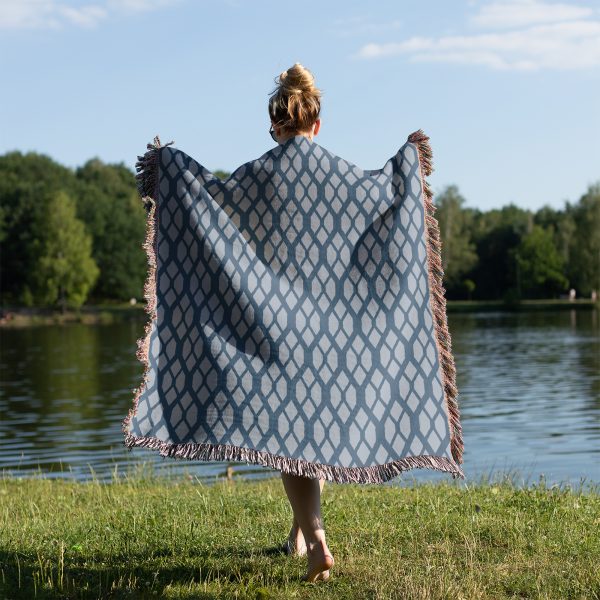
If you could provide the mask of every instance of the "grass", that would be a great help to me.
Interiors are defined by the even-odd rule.
[[[510,478],[468,483],[441,478],[440,483],[389,485],[325,484],[321,503],[328,541],[336,560],[329,582],[310,584],[299,581],[306,568],[305,559],[287,557],[276,550],[291,526],[291,511],[279,477],[257,480],[222,480],[210,485],[193,476],[170,478],[146,473],[87,483],[45,478],[22,479],[5,477],[0,480],[0,598],[130,598],[207,599],[218,598],[257,599],[277,598],[394,599],[450,599],[503,598],[600,599],[600,490],[596,484],[575,490],[568,485],[547,487],[543,480],[528,487],[517,487]]]

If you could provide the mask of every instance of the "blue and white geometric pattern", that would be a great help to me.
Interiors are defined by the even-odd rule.
[[[379,170],[364,171],[300,134],[238,168],[225,182],[176,147],[162,147],[159,154],[156,247],[157,313],[150,334],[148,379],[129,427],[132,435],[156,438],[167,444],[226,444],[320,464],[351,468],[379,465],[401,458],[426,455],[451,459],[449,423],[427,277],[426,229],[417,146],[409,141]]]

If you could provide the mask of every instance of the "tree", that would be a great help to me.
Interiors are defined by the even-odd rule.
[[[590,296],[591,289],[600,290],[600,182],[589,186],[587,191],[572,209],[572,217],[575,224],[575,232],[571,241],[569,253],[569,272],[571,276],[573,285],[580,295]]]
[[[77,219],[75,202],[63,191],[53,194],[46,204],[43,227],[44,235],[39,246],[39,253],[33,280],[37,283],[33,292],[40,302],[51,305],[58,303],[64,311],[67,306],[80,307],[85,301],[89,291],[99,275],[99,270],[91,255],[92,239],[86,230],[83,222]]]
[[[463,286],[467,293],[467,299],[470,300],[472,299],[472,294],[475,289],[476,285],[471,279],[467,278],[463,280]]]
[[[514,255],[510,250],[517,247],[523,237],[531,227],[531,213],[511,203],[499,209],[493,209],[485,213],[477,213],[473,225],[475,242],[479,259],[477,266],[469,276],[476,284],[476,296],[480,299],[497,299],[503,297],[510,290],[514,293],[517,288],[517,267]]]
[[[222,180],[226,180],[231,174],[232,173],[218,169],[213,172],[213,174],[217,177]]]
[[[57,163],[46,155],[30,152],[24,154],[18,151],[12,151],[0,157],[0,203],[2,207],[2,233],[0,237],[0,289],[3,301],[29,304],[34,301],[32,291],[35,284],[31,281],[38,259],[39,244],[43,237],[43,225],[47,199],[54,192],[63,190],[76,198],[77,183],[71,170]]]
[[[520,295],[531,297],[542,297],[553,296],[557,292],[565,290],[569,283],[563,272],[564,263],[554,244],[552,233],[538,225],[533,225],[532,230],[524,236],[518,246],[510,252],[514,254],[519,270],[519,287]]]
[[[472,270],[477,263],[477,255],[471,237],[471,226],[473,218],[473,212],[462,208],[465,200],[459,193],[456,185],[450,185],[435,198],[436,209],[435,214],[439,224],[442,243],[442,265],[444,272],[444,284],[448,291],[448,296],[461,294],[464,289],[463,281],[464,275]]]
[[[534,222],[542,227],[552,233],[554,244],[563,262],[567,279],[571,279],[571,273],[569,272],[570,256],[570,247],[573,242],[573,238],[575,234],[576,228],[572,213],[572,207],[567,200],[564,210],[557,210],[547,205],[542,206],[536,213],[534,217]]]
[[[93,238],[93,256],[100,270],[100,275],[91,293],[97,299],[107,299],[128,300],[132,297],[140,298],[143,293],[143,286],[147,268],[146,256],[142,248],[145,232],[145,213],[135,185],[135,178],[130,170],[122,164],[108,165],[94,157],[76,170],[76,176],[80,186],[80,194],[78,200],[78,215],[85,223]]]

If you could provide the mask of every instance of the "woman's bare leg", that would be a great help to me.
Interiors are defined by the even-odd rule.
[[[318,578],[325,578],[325,573],[333,564],[333,559],[326,542],[324,529],[321,515],[320,496],[323,483],[318,479],[293,475],[281,472],[284,487],[293,510],[295,518],[304,536],[308,558],[308,569],[304,579],[308,581],[314,581]]]
[[[306,554],[306,543],[295,513],[293,515],[293,522],[290,531],[288,535],[288,539],[292,547],[295,554],[302,556]],[[322,493],[325,481],[324,479],[320,479],[320,492]]]

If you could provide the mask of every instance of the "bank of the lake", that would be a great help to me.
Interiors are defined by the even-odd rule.
[[[4,306],[0,312],[0,327],[22,327],[38,325],[53,325],[70,323],[99,324],[107,324],[127,321],[133,319],[147,318],[147,314],[144,309],[144,303],[104,303],[98,304],[84,305],[77,309],[68,308],[64,311],[55,307],[38,307]]]
[[[335,561],[329,581],[311,585],[299,581],[306,568],[305,559],[285,557],[277,548],[288,533],[292,513],[279,478],[257,481],[222,481],[210,486],[195,478],[169,480],[152,475],[130,477],[106,483],[40,479],[0,479],[0,545],[1,551],[0,596],[4,598],[239,598],[425,599],[430,598],[600,598],[600,488],[581,489],[564,486],[548,487],[542,480],[527,489],[513,487],[509,478],[460,486],[453,481],[402,488],[385,485],[325,484],[322,498],[324,522]]]
[[[71,323],[106,324],[140,318],[145,319],[147,315],[144,309],[144,303],[138,302],[134,304],[126,303],[109,303],[85,305],[77,309],[68,309],[64,311],[58,308],[50,307],[27,307],[7,306],[0,308],[0,327],[17,327],[34,325]],[[531,311],[565,309],[593,309],[600,310],[600,300],[596,301],[589,299],[578,299],[571,301],[567,299],[544,299],[539,300],[526,300],[516,303],[508,303],[501,300],[480,301],[452,300],[447,300],[447,312],[526,311]]]

